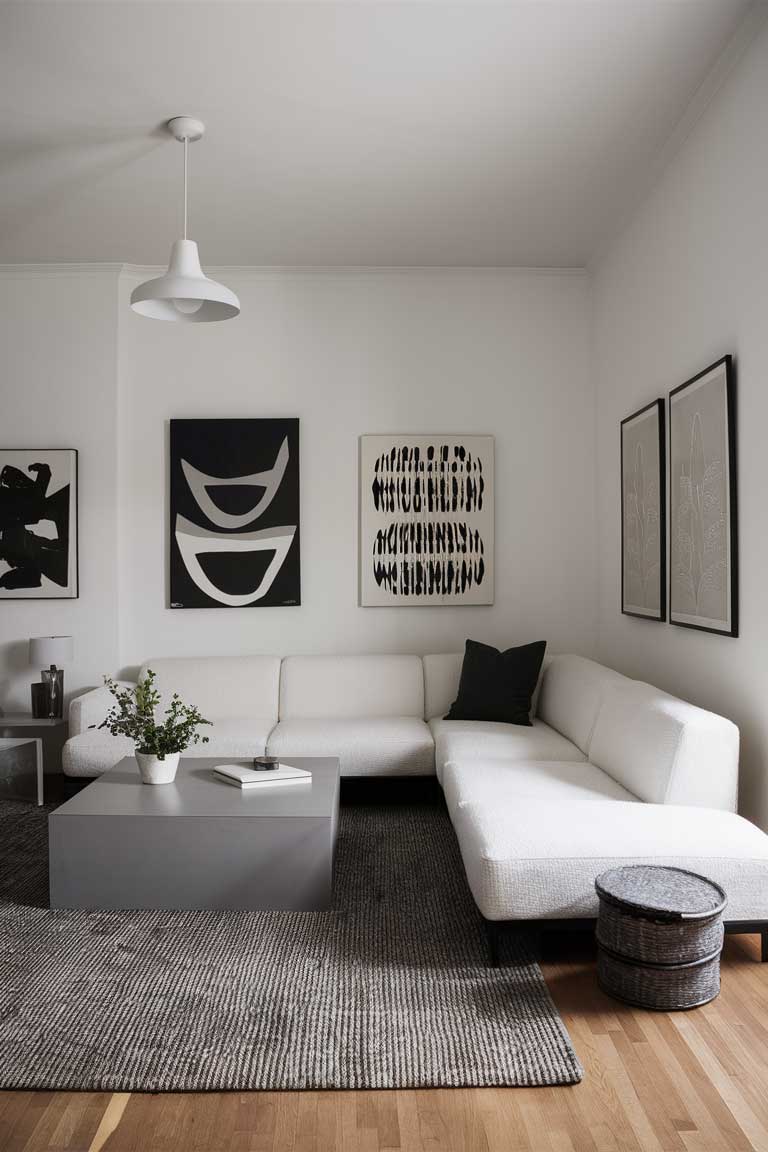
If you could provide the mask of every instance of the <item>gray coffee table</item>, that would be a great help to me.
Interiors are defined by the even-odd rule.
[[[126,758],[49,815],[49,867],[51,907],[58,908],[320,910],[330,906],[339,799],[339,764],[337,758],[289,758],[285,762],[311,771],[311,783],[243,791],[215,778],[212,769],[222,758],[182,758],[174,784],[154,786],[142,785],[134,758]]]

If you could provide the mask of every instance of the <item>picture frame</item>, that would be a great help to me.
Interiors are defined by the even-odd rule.
[[[733,637],[738,636],[738,558],[736,392],[733,356],[725,355],[669,393],[670,541],[669,620],[675,625]]]
[[[621,610],[624,615],[659,621],[666,620],[666,509],[665,408],[663,399],[658,398],[622,420],[620,426],[621,496]]]
[[[453,434],[377,434],[360,436],[359,473],[359,594],[362,607],[464,606],[494,603],[494,436]]]
[[[169,551],[169,605],[171,609],[284,607],[301,604],[299,418],[247,418],[193,419],[171,419],[169,437],[170,494]]]
[[[0,449],[0,600],[34,600],[77,599],[79,595],[78,469],[78,450],[65,448],[22,449]]]

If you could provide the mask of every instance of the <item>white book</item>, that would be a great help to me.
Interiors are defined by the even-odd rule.
[[[303,783],[311,780],[311,773],[303,769],[281,764],[275,769],[264,771],[260,771],[237,764],[221,764],[215,766],[214,773],[221,779],[234,786],[247,789],[271,786]]]

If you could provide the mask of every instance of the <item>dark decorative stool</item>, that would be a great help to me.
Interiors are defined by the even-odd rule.
[[[724,891],[711,880],[688,871],[671,867],[639,865],[616,868],[600,875],[595,883],[600,903],[597,927],[599,987],[607,994],[640,1007],[666,1011],[692,1008],[710,1002],[720,991],[720,958],[724,933],[722,915],[727,901]]]

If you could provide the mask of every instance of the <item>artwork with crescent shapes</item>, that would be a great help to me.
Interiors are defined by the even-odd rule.
[[[300,604],[299,477],[299,419],[179,419],[170,421],[170,607],[189,608],[284,606]]]

